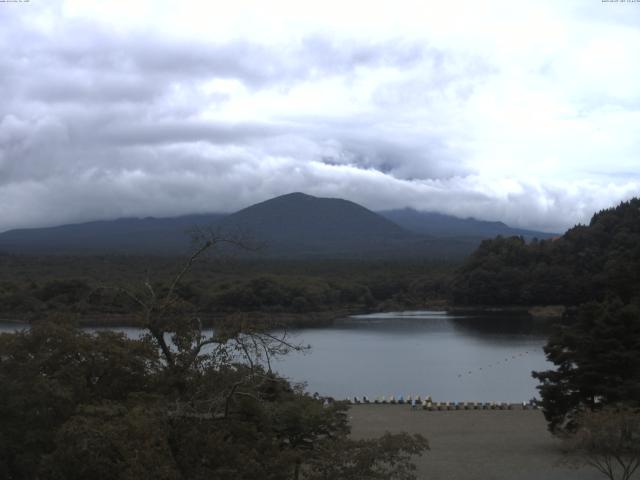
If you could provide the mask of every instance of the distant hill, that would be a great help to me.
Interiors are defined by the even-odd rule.
[[[216,224],[225,214],[207,214],[205,215],[190,215],[172,218],[126,218],[114,220],[98,221],[44,228],[22,229],[13,230],[0,234],[0,251],[12,253],[39,254],[84,254],[107,253],[142,254],[181,254],[187,252],[191,243],[188,231],[196,225]]]
[[[474,218],[468,218],[464,219],[449,215],[432,212],[417,211],[409,208],[393,210],[377,212],[381,215],[409,231],[425,235],[440,237],[475,237],[479,239],[490,238],[497,236],[521,236],[528,240],[535,238],[544,239],[555,237],[559,234],[512,228],[501,222],[482,221]]]
[[[458,271],[452,288],[454,300],[457,304],[490,305],[520,305],[553,304],[576,305],[589,301],[618,297],[624,302],[640,302],[640,198],[635,198],[616,207],[601,211],[595,214],[588,225],[576,225],[557,239],[526,243],[518,238],[499,238],[483,241],[476,251],[468,257]]]
[[[472,252],[483,238],[496,235],[520,235],[523,231],[512,229],[498,222],[485,222],[406,210],[389,211],[379,214],[353,202],[335,198],[320,198],[300,193],[291,193],[250,206],[233,214],[190,215],[172,218],[129,218],[110,221],[99,221],[45,228],[14,230],[0,234],[0,252],[34,254],[103,254],[108,253],[170,255],[183,255],[190,250],[191,242],[188,232],[196,226],[210,227],[220,232],[233,234],[240,232],[265,246],[259,252],[248,254],[271,257],[308,258],[424,258],[446,260],[457,260]]]

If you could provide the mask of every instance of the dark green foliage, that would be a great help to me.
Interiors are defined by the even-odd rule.
[[[71,305],[77,303],[82,299],[88,295],[91,289],[87,283],[81,280],[73,279],[67,280],[54,280],[47,283],[35,293],[36,298],[43,302],[57,302],[66,305]]]
[[[589,226],[575,226],[559,239],[526,242],[521,237],[499,238],[484,241],[459,270],[454,281],[452,293],[454,302],[460,304],[513,305],[554,304],[576,305],[592,300],[603,300],[612,294],[627,303],[639,298],[640,293],[640,199],[635,198],[614,208],[602,211],[594,215]]]
[[[11,472],[7,478],[36,478],[41,459],[55,449],[57,432],[74,413],[79,405],[108,401],[124,401],[132,391],[145,392],[152,388],[153,374],[160,365],[156,350],[147,343],[130,341],[120,334],[105,332],[93,336],[83,333],[67,323],[35,323],[29,331],[0,335],[0,426],[0,456],[4,470]]]
[[[632,407],[640,407],[640,308],[634,305],[625,306],[617,302],[602,304],[590,303],[581,307],[577,313],[577,318],[567,325],[558,326],[545,348],[548,359],[555,364],[556,369],[544,372],[533,372],[534,377],[541,381],[540,390],[545,416],[552,431],[576,428],[576,415],[586,410],[598,409],[608,405],[626,405]]]
[[[320,447],[321,451],[320,461],[311,460],[309,476],[304,477],[310,480],[332,480],[336,479],[345,480],[409,480],[415,478],[415,466],[410,461],[412,455],[418,455],[429,448],[427,441],[421,436],[405,434],[393,435],[387,433],[379,439],[352,441],[324,442]]]
[[[201,296],[195,285],[185,286],[181,281],[203,252],[222,239],[207,240],[168,282],[145,281],[142,289],[120,289],[139,308],[138,324],[148,332],[141,340],[132,340],[116,333],[87,334],[65,321],[46,321],[33,324],[29,331],[0,335],[0,463],[0,474],[9,480],[44,478],[57,480],[78,479],[217,479],[240,480],[260,478],[276,480],[314,478],[313,473],[344,469],[343,478],[415,478],[409,456],[425,451],[427,442],[420,436],[388,435],[378,441],[358,442],[349,439],[345,403],[327,405],[272,373],[270,358],[301,347],[291,344],[283,331],[274,331],[239,316],[217,324],[211,336],[204,336],[200,319],[185,314]],[[290,297],[301,298],[305,290],[293,285],[290,293],[271,277],[256,277],[247,284],[260,303],[280,304]],[[32,287],[47,302],[86,291],[82,281],[58,281]],[[4,284],[2,289],[15,294],[14,284]],[[346,457],[344,452],[353,452],[353,458]]]
[[[390,434],[379,440],[353,442],[348,438],[347,405],[340,403],[325,405],[272,373],[266,358],[296,347],[269,333],[267,324],[256,325],[237,312],[216,324],[215,335],[203,337],[201,321],[188,313],[233,312],[243,309],[257,309],[269,312],[335,308],[346,305],[372,305],[376,301],[367,283],[383,281],[395,286],[384,295],[425,298],[440,291],[448,271],[446,267],[435,267],[433,276],[425,277],[420,265],[386,265],[384,274],[372,275],[378,267],[365,264],[279,263],[270,265],[245,263],[224,266],[210,261],[192,263],[197,254],[186,264],[194,279],[185,284],[170,260],[153,257],[115,257],[53,258],[1,257],[0,304],[5,312],[65,318],[59,312],[101,315],[141,311],[134,321],[149,332],[142,340],[131,340],[114,333],[86,334],[65,320],[35,321],[29,331],[0,336],[0,477],[15,480],[38,478],[61,479],[315,479],[320,472],[339,472],[343,478],[414,478],[410,457],[427,449],[424,438]],[[125,287],[143,273],[147,279],[153,269],[153,279],[140,287]],[[107,288],[118,281],[124,288]]]
[[[171,326],[175,343],[171,360],[160,355],[152,337],[142,340],[130,340],[116,333],[86,334],[67,322],[36,322],[29,331],[0,335],[0,471],[2,478],[17,480],[37,478],[60,479],[272,479],[317,478],[309,472],[342,468],[359,474],[333,478],[411,478],[410,454],[419,454],[427,447],[423,437],[387,436],[378,441],[355,442],[348,439],[346,405],[337,403],[327,406],[252,362],[248,364],[233,364],[227,354],[240,349],[243,336],[238,330],[218,333],[214,350],[206,353],[197,346],[204,340],[197,335],[197,324]],[[356,465],[344,453],[353,452]],[[375,463],[363,462],[365,458],[377,458]],[[261,342],[268,338],[257,335],[254,340]],[[338,454],[343,466],[333,463]],[[390,472],[386,477],[373,473]]]
[[[189,279],[175,289],[185,313],[198,313],[206,323],[209,318],[232,312],[259,312],[263,314],[296,313],[302,322],[312,322],[309,312],[358,311],[379,308],[414,308],[443,301],[447,294],[451,265],[430,262],[418,262],[280,261],[229,261],[222,264],[209,259],[194,265]],[[137,307],[136,303],[121,290],[109,286],[130,284],[142,276],[153,275],[155,288],[159,291],[167,287],[175,270],[175,259],[164,257],[102,257],[96,256],[74,257],[38,257],[0,256],[0,313],[11,318],[37,318],[58,312],[69,312],[78,315],[80,321],[101,322],[102,318],[131,323],[130,315]]]

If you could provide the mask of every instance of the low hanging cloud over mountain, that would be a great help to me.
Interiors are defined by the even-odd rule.
[[[460,2],[429,6],[407,1],[376,3],[241,2],[221,7],[217,2],[98,2],[84,1],[0,3],[0,230],[126,216],[166,216],[200,212],[231,211],[291,190],[350,199],[373,209],[408,207],[505,222],[515,226],[557,231],[587,220],[596,211],[640,192],[640,88],[636,85],[640,74],[640,5],[585,2]]]

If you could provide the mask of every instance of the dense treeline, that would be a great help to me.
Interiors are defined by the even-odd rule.
[[[428,449],[427,441],[421,435],[387,434],[372,440],[350,440],[345,404],[305,393],[304,386],[291,384],[271,370],[271,358],[304,348],[290,340],[285,330],[274,331],[274,325],[236,317],[220,322],[213,331],[206,332],[199,318],[185,314],[184,304],[189,302],[181,282],[204,252],[216,244],[210,239],[199,249],[162,285],[155,286],[143,279],[143,289],[120,288],[135,304],[132,310],[145,334],[135,340],[115,331],[84,332],[61,311],[56,319],[34,321],[30,328],[0,336],[0,477],[12,480],[35,479],[206,479],[245,480],[260,478],[276,480],[380,479],[415,480],[415,466],[410,459]],[[86,284],[71,280],[35,288],[40,302],[63,298],[75,304],[86,295]]]
[[[266,262],[230,261],[222,262],[209,259],[196,265],[177,291],[183,311],[213,316],[234,312],[247,312],[304,314],[312,312],[406,308],[438,303],[445,300],[453,266],[435,263],[409,264],[405,262]],[[178,259],[161,257],[46,257],[0,256],[0,316],[7,318],[39,318],[44,314],[67,312],[93,317],[127,315],[136,309],[135,301],[121,287],[135,284],[139,278],[147,278],[158,292],[166,288],[179,263]]]
[[[575,432],[584,427],[581,422],[592,412],[605,410],[611,413],[614,423],[629,412],[636,416],[640,405],[640,229],[640,199],[636,198],[595,214],[587,226],[576,226],[558,239],[526,242],[520,237],[498,238],[483,242],[475,253],[458,270],[452,283],[452,297],[457,304],[505,305],[561,304],[568,307],[561,321],[557,323],[545,349],[546,357],[557,368],[532,373],[540,382],[541,404],[550,429],[554,433]]]
[[[465,305],[546,305],[557,304],[569,306],[545,347],[546,358],[557,367],[551,370],[532,373],[540,382],[541,403],[551,432],[577,432],[586,413],[613,408],[614,416],[626,411],[636,412],[640,406],[640,253],[640,199],[635,198],[616,207],[595,213],[588,225],[577,225],[560,238],[526,242],[522,237],[498,238],[484,241],[457,271],[452,282],[451,295],[454,303]]]
[[[532,374],[541,382],[539,389],[542,396],[542,403],[551,431],[576,430],[582,412],[586,410],[599,410],[606,406],[625,407],[640,410],[640,307],[633,304],[624,304],[618,300],[600,303],[590,302],[583,305],[565,319],[565,324],[557,325],[545,348],[548,359],[556,365],[556,369]]]
[[[161,322],[160,334],[170,336],[175,344],[165,356],[151,333],[140,340],[127,339],[123,334],[109,331],[89,334],[62,320],[35,322],[30,330],[0,335],[0,479],[17,480],[44,478],[64,480],[205,479],[246,480],[260,478],[277,480],[376,479],[415,480],[411,457],[429,448],[425,439],[419,435],[389,434],[375,440],[350,440],[345,403],[327,403],[280,378],[259,362],[267,352],[280,353],[287,342],[253,330],[219,330],[214,337],[204,337],[196,324],[183,318],[171,325],[157,317],[146,325],[152,333]],[[204,345],[216,346],[205,352]],[[238,352],[245,352],[238,360]]]
[[[616,297],[627,303],[640,299],[640,199],[635,198],[616,207],[602,211],[594,215],[588,226],[578,225],[558,239],[526,242],[520,237],[500,238],[485,240],[458,271],[452,286],[452,297],[456,304],[512,305],[555,304],[576,305],[593,300],[601,301],[610,296]]]

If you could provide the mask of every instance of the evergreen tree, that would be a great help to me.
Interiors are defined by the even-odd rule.
[[[542,398],[543,409],[551,431],[574,430],[577,416],[585,410],[596,410],[609,405],[623,405],[631,407],[640,407],[640,308],[634,305],[624,305],[619,301],[612,301],[604,304],[594,303],[585,304],[578,310],[576,319],[571,324],[558,326],[545,347],[546,356],[556,367],[555,371],[533,372],[533,376],[541,381],[539,388]]]

